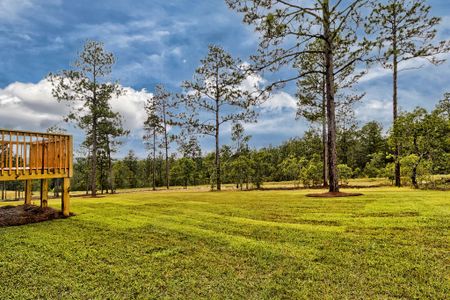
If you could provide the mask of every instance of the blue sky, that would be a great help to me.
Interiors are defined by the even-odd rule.
[[[133,147],[142,157],[145,152],[141,140],[142,105],[158,83],[163,83],[170,89],[177,91],[182,80],[190,79],[201,58],[206,54],[208,44],[212,43],[221,45],[235,56],[247,60],[257,47],[258,37],[249,26],[242,24],[241,16],[228,9],[223,0],[163,0],[142,1],[120,0],[71,1],[61,0],[0,0],[0,114],[0,127],[36,130],[43,130],[57,122],[67,110],[49,97],[51,87],[43,80],[48,73],[68,68],[86,39],[103,40],[107,49],[116,55],[117,62],[112,74],[128,91],[127,96],[115,101],[114,108],[123,113],[127,125],[133,133],[121,153]],[[291,137],[301,136],[309,124],[295,120],[295,87],[289,86],[277,93],[262,109],[259,123],[247,126],[248,133],[253,136],[252,145],[258,147],[279,143]],[[406,110],[418,105],[431,109],[446,91],[450,91],[450,62],[437,67],[426,65],[420,70],[402,72],[400,79],[400,107]],[[391,92],[390,73],[375,66],[361,83],[359,89],[367,93],[362,103],[356,107],[356,116],[361,123],[371,120],[379,120],[386,127],[390,125],[391,108],[390,104]],[[450,3],[446,0],[430,0],[433,14],[444,18],[438,32],[441,39],[450,39]],[[211,149],[212,142],[206,139],[202,143],[206,149]],[[224,143],[229,142],[229,132],[223,134]],[[76,140],[80,141],[82,137],[75,131]]]

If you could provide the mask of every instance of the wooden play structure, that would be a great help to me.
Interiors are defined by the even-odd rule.
[[[69,209],[70,199],[69,195],[70,185],[70,179],[73,174],[73,143],[72,136],[63,134],[43,133],[0,129],[0,181],[25,181],[25,204],[31,204],[32,192],[32,184],[33,180],[41,180],[41,190],[40,195],[41,207],[46,207],[48,202],[48,189],[49,185],[48,180],[59,178],[63,179],[62,188],[62,211],[65,216],[69,216]]]

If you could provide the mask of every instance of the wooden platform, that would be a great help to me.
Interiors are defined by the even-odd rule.
[[[70,135],[0,129],[0,181],[15,181],[20,180],[26,181],[25,198],[25,204],[31,204],[32,180],[41,180],[41,206],[46,206],[48,197],[48,179],[63,178],[62,210],[65,215],[69,215],[69,201],[70,179],[73,175],[73,141]]]

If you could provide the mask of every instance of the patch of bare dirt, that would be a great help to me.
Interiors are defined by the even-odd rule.
[[[57,219],[66,218],[61,212],[49,207],[47,208],[40,208],[39,206],[29,205],[12,206],[8,205],[9,206],[0,207],[0,227],[5,226],[15,226],[46,221],[51,220]]]
[[[341,197],[345,197],[360,196],[364,194],[359,193],[355,193],[337,192],[326,192],[324,193],[316,193],[308,194],[305,196],[309,197],[328,198]]]

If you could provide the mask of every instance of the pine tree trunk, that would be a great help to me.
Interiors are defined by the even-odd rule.
[[[100,189],[102,196],[104,193],[104,165],[103,161],[102,161],[99,166],[100,178]]]
[[[394,148],[395,170],[395,186],[400,188],[401,184],[401,177],[400,154],[400,148],[399,143],[397,137],[397,133],[396,124],[398,116],[398,55],[397,51],[398,47],[397,42],[397,23],[394,21],[393,25],[392,36],[393,61],[393,117],[394,139]],[[396,6],[394,5],[393,17],[395,21],[397,18]]]
[[[333,46],[330,30],[330,18],[329,5],[328,1],[325,1],[324,6],[324,13],[323,17],[324,33],[326,47],[325,52],[326,80],[327,102],[327,114],[328,136],[327,144],[328,144],[329,190],[331,192],[339,192],[339,188],[337,168],[336,132],[335,107],[335,101],[334,96],[335,92],[334,87],[334,69]]]
[[[97,147],[98,149],[97,140],[97,116],[96,111],[97,107],[96,82],[96,68],[94,64],[93,75],[93,108],[92,115],[93,118],[92,123],[92,139],[93,137],[92,146],[92,158],[91,181],[91,193],[92,197],[95,197],[97,192],[97,185],[96,187],[97,179]]]
[[[398,66],[397,57],[394,53],[393,72],[393,117],[394,137],[394,141],[395,147],[394,151],[395,165],[395,186],[400,188],[401,184],[401,177],[400,154],[400,149],[397,137],[397,133],[396,124],[398,116]]]
[[[161,155],[159,158],[158,156],[158,164],[159,162],[158,171],[159,182],[158,185],[160,186],[164,186],[163,171],[163,164],[164,160]]]
[[[97,161],[97,145],[96,138],[97,140],[96,128],[97,126],[96,121],[93,121],[93,139],[94,139],[92,152],[93,152],[91,164],[91,194],[94,198],[96,196],[97,188]]]
[[[193,175],[193,186],[196,186],[197,182],[196,184],[196,167],[197,169],[196,164],[196,162],[194,158],[193,158],[195,165]]]
[[[169,164],[168,147],[166,143],[165,156],[166,154],[166,160],[165,158],[166,162],[165,166],[166,168],[166,188],[169,189],[170,187],[169,176],[169,172],[170,168]]]
[[[108,146],[107,150],[108,160],[109,180],[109,187],[111,194],[114,194],[114,183],[113,172],[112,165],[111,150],[109,144],[109,139],[108,141]]]
[[[416,164],[415,163],[412,169],[412,171],[411,180],[414,187],[414,188],[418,189],[419,187],[417,180],[417,169],[419,165],[421,160],[421,156],[420,155],[419,159]],[[417,142],[417,138],[415,135],[413,139],[414,149],[417,154],[419,151]]]
[[[417,180],[417,165],[414,165],[413,169],[412,167],[412,171],[411,180],[414,187],[414,188],[418,189],[419,188]]]
[[[152,188],[155,192],[156,188],[156,129],[153,133],[153,173],[152,184]]]
[[[168,146],[169,148],[168,141],[167,127],[166,114],[166,108],[164,103],[163,106],[163,112],[164,132],[164,144],[165,148],[166,174],[166,188],[169,189],[170,185],[169,178],[170,174],[169,172],[170,170],[169,161]]]
[[[327,119],[326,106],[327,108],[326,101],[327,101],[326,94],[326,86],[325,82],[326,82],[325,78],[323,78],[323,93],[322,110],[322,114],[323,118],[322,123],[322,132],[323,154],[323,187],[328,187],[328,153],[327,134]]]
[[[89,172],[86,172],[85,184],[87,185],[85,187],[86,191],[86,195],[90,194],[89,193],[90,187],[90,176]],[[88,167],[89,162],[87,162],[86,165],[86,170]],[[89,157],[88,160],[89,161]]]
[[[344,125],[341,129],[341,146],[340,150],[342,151],[341,153],[342,163],[348,165],[348,151],[349,153],[348,145],[347,134],[347,130]]]
[[[219,125],[220,127],[219,120],[219,114],[218,101],[219,101],[217,98],[216,103],[217,101],[216,116],[216,121],[215,142],[215,147],[216,151],[215,156],[216,176],[216,188],[219,192],[221,189],[221,177],[220,158],[220,154],[219,133]]]

